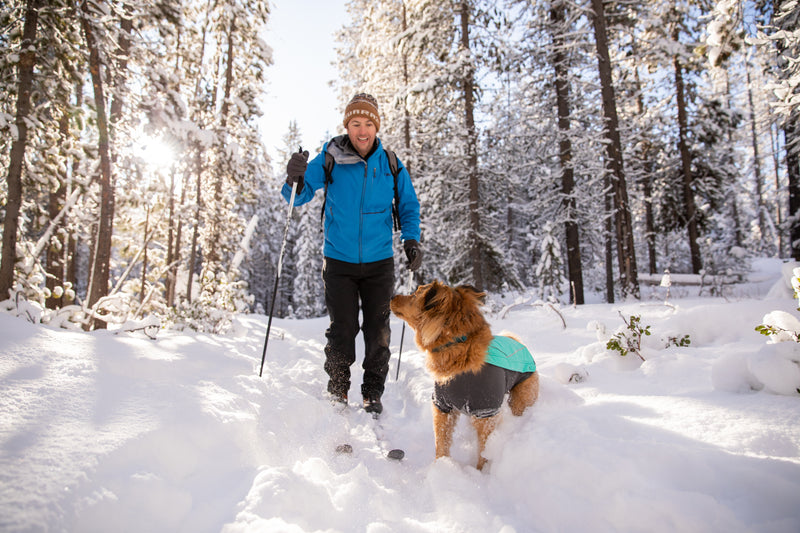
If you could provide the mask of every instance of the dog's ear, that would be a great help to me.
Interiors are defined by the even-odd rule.
[[[471,285],[461,285],[457,288],[466,293],[471,293],[478,300],[481,305],[485,304],[486,298],[486,293],[477,289]]]
[[[437,295],[439,291],[438,286],[434,283],[425,293],[423,299],[423,308],[426,312],[432,309],[437,305],[434,299]]]

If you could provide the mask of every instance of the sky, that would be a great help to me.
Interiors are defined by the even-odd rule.
[[[343,132],[340,127],[341,117],[335,92],[328,83],[337,76],[337,72],[331,63],[335,58],[334,33],[346,22],[345,0],[279,0],[274,2],[265,37],[266,41],[273,49],[274,64],[267,70],[268,83],[265,89],[262,107],[264,114],[260,123],[264,144],[274,160],[291,120],[296,120],[303,138],[304,148],[314,153],[327,131],[334,135]]]
[[[327,318],[274,320],[262,378],[259,370],[267,316],[237,315],[224,335],[155,328],[150,339],[131,321],[122,330],[72,331],[26,321],[27,304],[5,300],[0,313],[0,531],[199,533],[633,533],[797,533],[800,529],[800,343],[771,341],[753,329],[764,320],[800,331],[799,314],[789,281],[794,265],[775,259],[755,260],[746,283],[725,286],[725,297],[698,296],[699,285],[673,285],[667,305],[663,287],[643,287],[641,301],[556,307],[539,306],[531,295],[492,294],[485,314],[495,333],[514,331],[533,353],[542,384],[538,401],[518,418],[505,407],[486,447],[487,467],[478,472],[475,433],[464,416],[456,426],[451,457],[435,460],[431,408],[432,379],[408,329],[400,358],[401,321],[392,316],[391,362],[380,422],[376,423],[359,407],[363,343],[359,339],[348,408],[335,410],[325,397],[324,349]],[[621,317],[635,315],[652,331],[642,342],[642,359],[606,349],[607,340],[624,329]],[[665,342],[668,337],[690,335],[691,345],[679,347]],[[400,462],[385,457],[392,448],[406,451]],[[351,444],[351,454],[336,454],[337,445]]]

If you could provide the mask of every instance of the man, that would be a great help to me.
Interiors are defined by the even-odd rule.
[[[327,389],[332,401],[346,404],[350,383],[350,367],[355,361],[355,340],[359,330],[363,331],[365,349],[361,392],[365,410],[377,416],[383,409],[381,399],[389,367],[390,351],[389,302],[394,288],[393,229],[392,205],[396,198],[404,250],[412,271],[419,268],[423,256],[420,248],[419,203],[408,172],[399,161],[396,188],[388,157],[377,135],[380,128],[380,118],[377,101],[371,95],[360,93],[352,98],[345,110],[343,123],[347,133],[332,139],[312,161],[308,163],[308,152],[293,154],[287,166],[287,180],[281,192],[286,200],[290,199],[292,186],[296,185],[295,205],[301,205],[311,200],[318,189],[325,188],[324,219],[324,258],[323,275],[326,304],[330,320],[327,337],[325,370],[329,377]],[[326,188],[325,152],[329,153],[335,162]],[[363,316],[363,324],[359,327],[359,308]]]

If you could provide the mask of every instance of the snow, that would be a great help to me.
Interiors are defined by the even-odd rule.
[[[534,353],[541,376],[541,399],[520,418],[505,415],[487,444],[487,468],[477,472],[475,438],[463,417],[456,430],[452,458],[434,461],[430,405],[432,382],[407,329],[398,381],[395,377],[401,324],[393,319],[393,353],[382,422],[385,441],[376,441],[374,424],[356,405],[361,372],[356,363],[350,408],[339,414],[324,399],[323,345],[327,319],[274,320],[263,378],[257,377],[267,317],[240,314],[229,336],[163,330],[154,341],[139,331],[86,333],[49,328],[0,312],[0,405],[0,531],[271,532],[616,532],[800,532],[800,411],[798,343],[773,341],[753,330],[771,312],[785,325],[796,324],[797,305],[780,261],[759,260],[747,283],[732,287],[726,299],[685,296],[664,303],[657,287],[649,300],[560,308],[568,327],[546,306],[517,306],[502,319],[489,315],[494,331],[515,331]],[[609,337],[622,323],[620,316],[639,315],[652,332],[643,342],[644,363],[632,353],[624,358],[604,348]],[[691,335],[689,347],[664,346],[669,336]],[[401,462],[387,460],[382,454],[397,446],[407,453]],[[353,455],[337,456],[332,450],[342,441],[353,444]]]

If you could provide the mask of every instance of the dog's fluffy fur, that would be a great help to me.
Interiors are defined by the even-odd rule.
[[[480,310],[486,295],[469,286],[451,287],[437,281],[421,286],[412,295],[398,295],[392,298],[390,305],[392,312],[407,323],[415,332],[416,345],[427,353],[426,366],[437,383],[445,383],[456,375],[466,372],[478,372],[484,364],[488,347],[493,337],[489,326]],[[436,458],[449,456],[453,433],[459,413],[455,410],[445,413],[433,405],[433,418]],[[510,390],[508,402],[513,414],[519,416],[537,400],[539,389],[539,374],[534,372],[530,377]],[[473,416],[472,423],[477,432],[479,449],[477,468],[482,469],[486,462],[483,456],[486,442],[497,422],[497,417],[477,418]],[[464,342],[452,342],[465,336]]]

